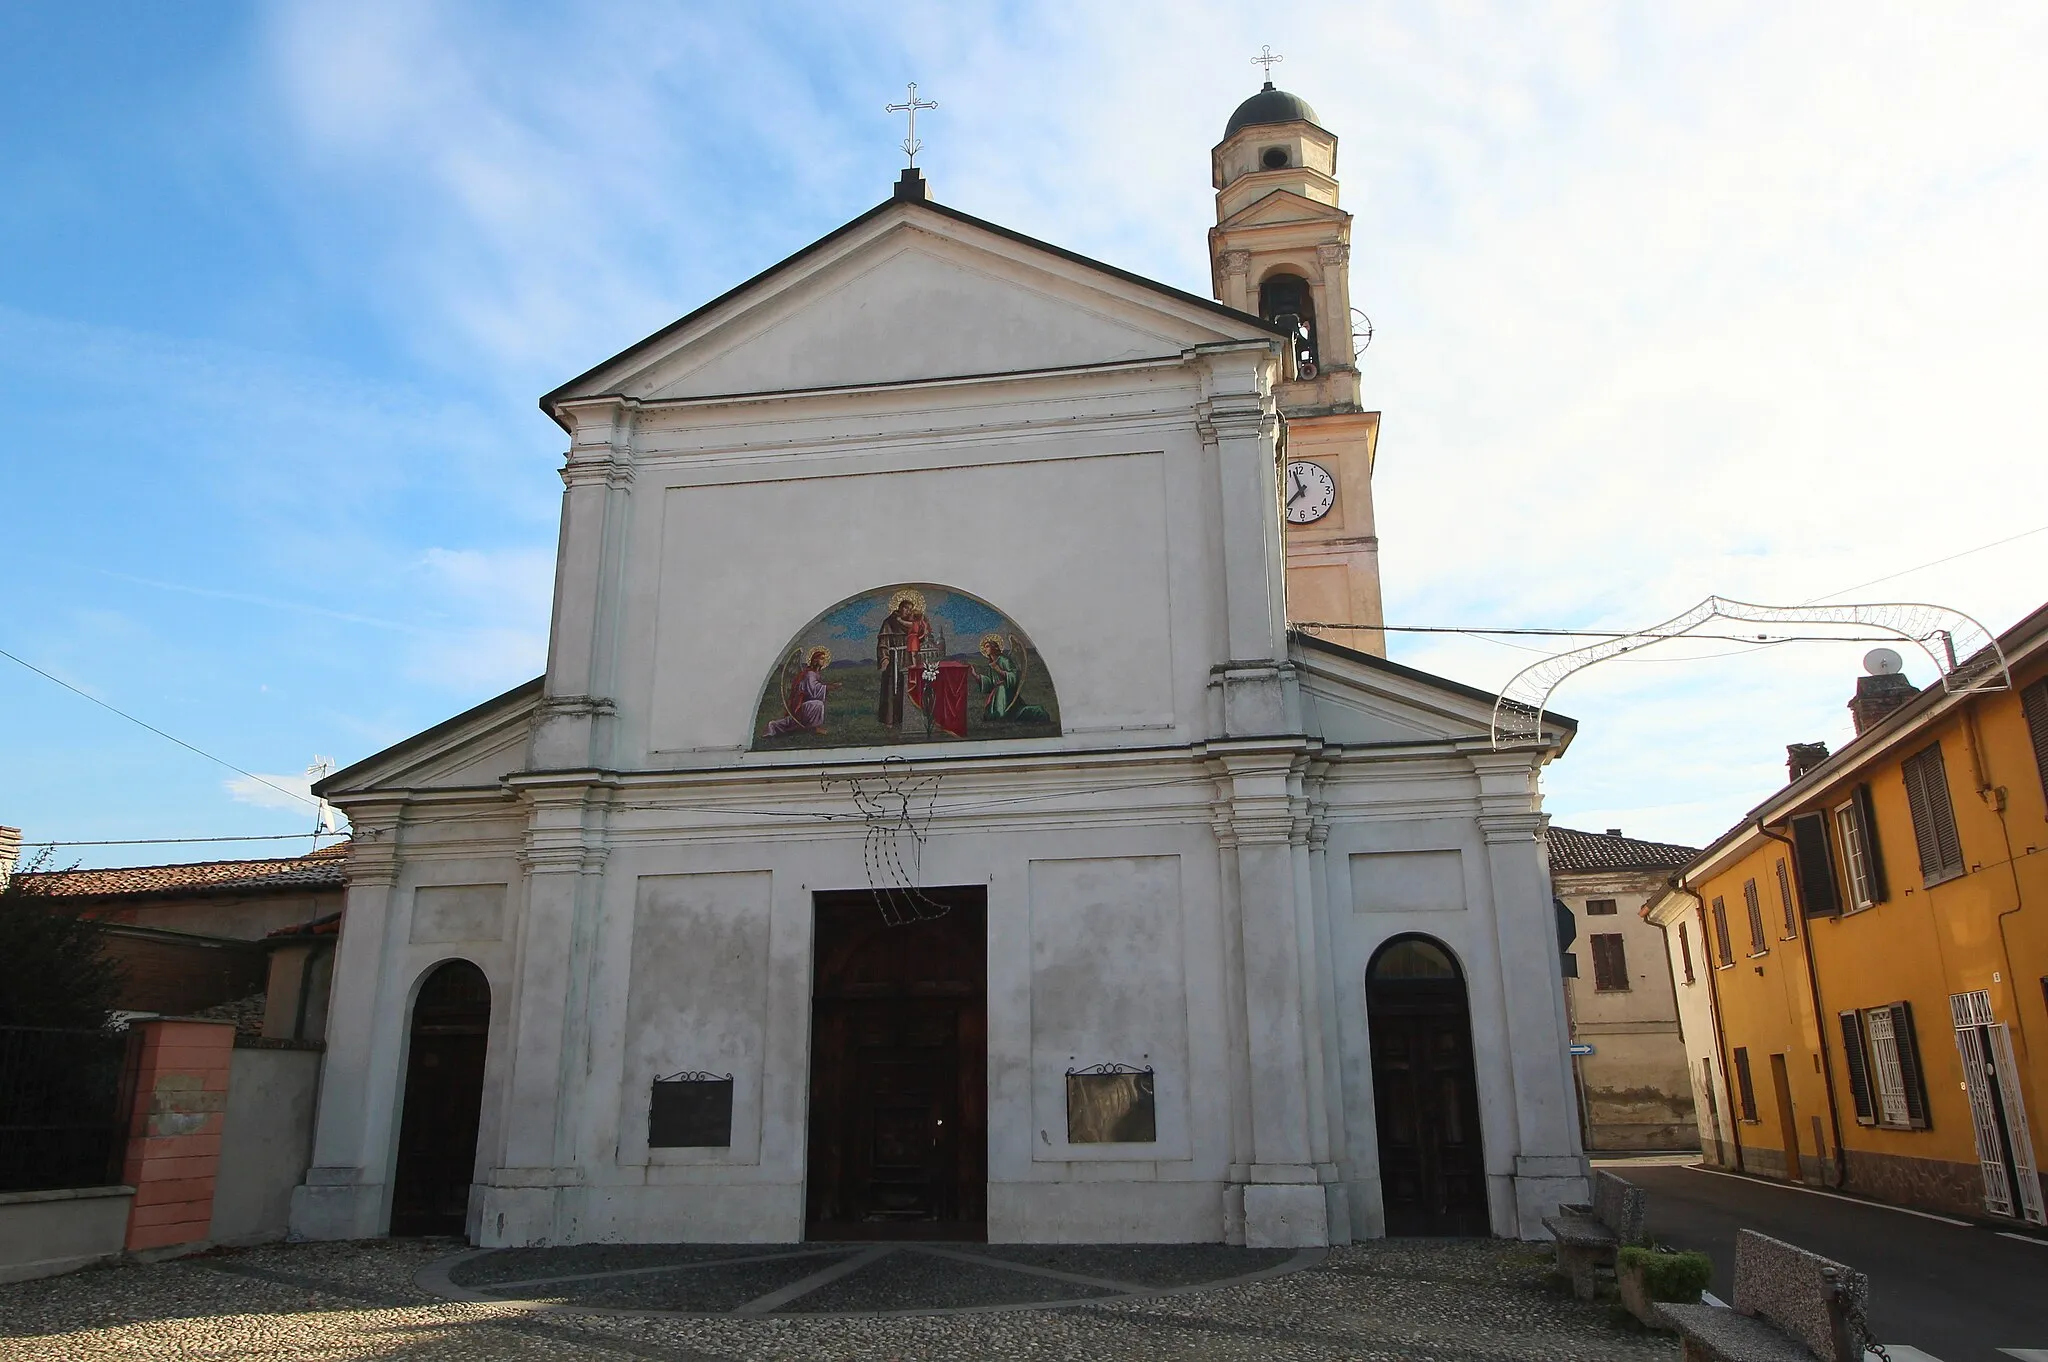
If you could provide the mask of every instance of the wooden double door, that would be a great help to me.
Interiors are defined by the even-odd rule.
[[[1366,985],[1382,1191],[1388,1236],[1488,1235],[1490,1227],[1470,1028],[1464,984],[1447,952],[1427,939],[1413,938],[1394,944],[1408,947],[1378,959]]]
[[[807,1233],[814,1238],[984,1238],[986,1217],[986,917],[985,890],[922,890],[918,911],[936,915],[905,921],[901,909],[868,892],[817,894],[807,1209]]]

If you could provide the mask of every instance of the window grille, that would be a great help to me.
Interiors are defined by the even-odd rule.
[[[1774,866],[1783,918],[1783,939],[1790,940],[1797,937],[1797,921],[1795,904],[1791,888],[1787,862],[1781,856]]]
[[[1940,746],[1939,742],[1903,762],[1901,768],[1915,835],[1924,886],[1931,886],[1963,874],[1963,857]]]
[[[1616,933],[1593,934],[1590,938],[1594,964],[1596,991],[1626,991],[1630,988],[1623,935]]]
[[[1752,1076],[1747,1048],[1738,1047],[1733,1050],[1734,1064],[1736,1071],[1740,1117],[1743,1121],[1753,1123],[1758,1120]]]
[[[1678,935],[1684,982],[1689,985],[1695,983],[1696,979],[1686,924],[1682,922],[1679,925]]]
[[[1732,945],[1726,918],[1725,902],[1719,895],[1712,900],[1712,915],[1720,966],[1726,967],[1733,964]]]
[[[1862,1013],[1869,1043],[1866,1062],[1875,1092],[1877,1124],[1902,1129],[1927,1128],[1929,1121],[1923,1074],[1909,1003],[1901,1002]]]
[[[1755,878],[1745,880],[1743,891],[1751,938],[1751,956],[1764,954],[1768,950],[1766,939],[1759,892]]]

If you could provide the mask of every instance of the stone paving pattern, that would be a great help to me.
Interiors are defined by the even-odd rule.
[[[969,1263],[895,1249],[765,1318],[554,1311],[439,1299],[417,1285],[416,1274],[462,1249],[452,1241],[385,1240],[346,1244],[277,1245],[154,1264],[110,1267],[0,1288],[0,1358],[9,1359],[368,1359],[671,1359],[675,1362],[804,1359],[1191,1359],[1242,1362],[1599,1362],[1678,1358],[1675,1337],[1640,1332],[1610,1305],[1577,1303],[1551,1274],[1548,1250],[1501,1241],[1383,1241],[1334,1249],[1319,1265],[1254,1282],[1147,1298],[1113,1297],[1068,1308],[830,1317],[818,1311],[985,1296],[999,1282],[1025,1280],[991,1262]],[[814,1255],[756,1262],[737,1283],[719,1266],[672,1273],[677,1248],[611,1247],[523,1251],[467,1260],[472,1283],[663,1266],[638,1278],[588,1279],[591,1293],[651,1303],[632,1281],[674,1284],[698,1277],[705,1309],[719,1309],[766,1281],[768,1291],[848,1256],[835,1244]],[[948,1246],[1086,1277],[1177,1286],[1198,1271],[1214,1276],[1216,1248]],[[1082,1297],[1086,1288],[1059,1282],[1063,1299]],[[707,1247],[684,1250],[702,1263],[716,1255]],[[865,1288],[854,1285],[864,1273],[885,1267]]]

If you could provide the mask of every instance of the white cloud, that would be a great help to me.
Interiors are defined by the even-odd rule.
[[[304,775],[260,774],[236,776],[223,782],[225,790],[238,802],[263,808],[284,809],[312,813],[315,801],[311,793],[311,779]]]

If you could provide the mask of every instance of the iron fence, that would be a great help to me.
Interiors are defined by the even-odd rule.
[[[127,1135],[127,1116],[133,1097],[136,1032],[12,1026],[0,1026],[0,1191],[23,1191],[110,1185],[120,1183]]]

